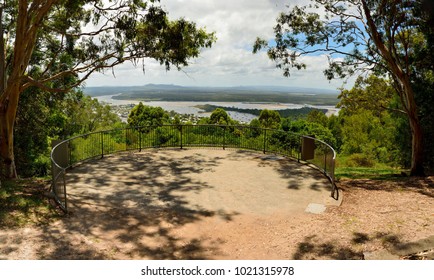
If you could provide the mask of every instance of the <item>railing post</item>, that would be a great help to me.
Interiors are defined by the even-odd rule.
[[[325,152],[324,163],[324,173],[327,174],[327,151]]]
[[[137,129],[139,136],[139,152],[141,152],[142,147],[141,143],[142,145],[142,131],[141,133],[140,129]]]
[[[264,155],[266,152],[266,143],[267,133],[267,129],[265,128],[263,128],[264,132],[264,137],[263,150]]]
[[[105,157],[104,156],[104,141],[103,132],[100,132],[101,138],[101,158]]]
[[[66,171],[64,170],[62,171],[63,175],[62,173],[63,181],[63,191],[64,209],[65,213],[68,213],[68,207],[67,198],[66,185],[66,181],[65,177],[66,175]]]
[[[181,124],[179,127],[180,127],[180,149],[183,149],[183,126],[185,126]]]
[[[125,151],[128,151],[128,128],[125,128]]]
[[[339,198],[339,193],[337,187],[335,183],[335,159],[332,159],[331,168],[331,173],[330,178],[331,176],[332,186],[331,197],[335,198],[337,201]],[[336,197],[335,195],[336,192]]]
[[[300,161],[301,156],[302,142],[302,136],[299,136],[298,138],[299,142],[298,153],[297,159],[299,163]]]
[[[223,150],[225,150],[225,146],[226,134],[226,126],[223,126]]]
[[[68,141],[67,146],[68,146],[69,158],[69,166],[72,166],[72,148],[71,141]]]

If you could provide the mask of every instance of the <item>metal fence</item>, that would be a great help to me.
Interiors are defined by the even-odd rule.
[[[244,149],[282,155],[313,166],[321,170],[331,183],[331,196],[337,199],[338,193],[335,183],[334,175],[336,154],[333,148],[326,143],[312,137],[299,135],[294,133],[285,131],[246,126],[206,125],[165,125],[161,126],[154,126],[118,129],[91,133],[74,137],[59,143],[51,150],[52,170],[52,184],[50,189],[56,202],[64,212],[68,212],[67,198],[66,173],[68,169],[78,163],[91,159],[102,158],[106,155],[124,151],[140,150],[152,148],[163,148],[210,147]]]

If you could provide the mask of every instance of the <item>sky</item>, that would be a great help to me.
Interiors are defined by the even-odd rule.
[[[284,77],[281,70],[276,68],[274,62],[269,60],[265,52],[257,54],[252,54],[252,47],[257,37],[269,40],[274,38],[273,28],[276,23],[276,19],[280,12],[288,11],[288,6],[308,4],[309,0],[161,0],[161,4],[168,13],[170,19],[177,19],[182,17],[188,20],[196,22],[198,27],[205,27],[208,32],[215,32],[217,41],[211,49],[203,49],[199,57],[189,61],[189,66],[179,71],[175,69],[168,71],[153,60],[145,60],[145,74],[142,70],[141,64],[135,67],[131,63],[127,62],[104,74],[96,73],[87,80],[86,86],[132,86],[150,84],[172,84],[184,86],[280,86],[330,89],[334,90],[343,86],[344,80],[327,81],[322,72],[327,65],[327,58],[323,55],[310,56],[303,58],[307,65],[307,70],[294,70],[290,77]]]

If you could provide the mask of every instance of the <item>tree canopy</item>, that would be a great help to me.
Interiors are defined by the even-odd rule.
[[[65,94],[53,94],[34,87],[32,87],[22,93],[20,98],[15,127],[14,131],[15,135],[14,140],[15,147],[16,165],[17,170],[21,176],[27,177],[36,176],[47,176],[51,168],[50,151],[51,153],[51,140],[56,139],[65,139],[80,134],[84,134],[100,130],[112,129],[122,125],[120,118],[110,110],[110,106],[100,104],[97,100],[85,95],[80,90],[73,90]]]
[[[142,61],[143,70],[145,70],[143,58],[153,58],[169,70],[172,66],[178,69],[188,65],[189,59],[198,56],[202,48],[211,47],[216,37],[204,29],[196,27],[195,23],[183,19],[169,20],[166,11],[159,5],[158,0],[52,0],[43,1],[5,0],[0,5],[0,51],[0,152],[3,173],[8,177],[16,177],[14,152],[13,145],[14,141],[13,132],[20,94],[25,90],[34,87],[53,93],[62,93],[82,84],[92,73],[106,71],[126,61],[138,64]]]
[[[269,58],[276,62],[276,66],[282,69],[285,76],[289,76],[292,68],[299,69],[306,68],[306,64],[300,58],[306,55],[326,55],[329,61],[328,67],[324,72],[327,79],[342,78],[355,74],[361,74],[366,71],[380,75],[387,75],[393,83],[394,88],[400,98],[401,110],[407,115],[412,135],[412,157],[411,175],[424,175],[424,142],[419,109],[416,101],[415,82],[415,77],[426,73],[427,68],[423,58],[419,53],[424,53],[432,57],[432,45],[428,39],[427,34],[432,34],[432,29],[427,22],[432,19],[431,14],[424,11],[422,1],[410,0],[397,1],[383,0],[312,0],[311,5],[294,7],[289,11],[279,15],[275,29],[275,38],[270,44],[268,39],[262,39],[258,38],[254,46],[254,53],[266,47]]]
[[[232,120],[228,114],[224,109],[220,108],[216,108],[211,114],[209,118],[209,123],[212,124],[228,125],[232,124]]]
[[[259,120],[261,124],[262,127],[266,128],[270,128],[275,129],[279,128],[281,120],[280,114],[277,111],[273,110],[263,109],[260,113]]]
[[[161,126],[164,124],[168,123],[169,119],[169,114],[165,110],[160,107],[153,107],[145,105],[141,102],[133,108],[130,113],[128,117],[128,124],[132,127],[137,128],[149,126]]]

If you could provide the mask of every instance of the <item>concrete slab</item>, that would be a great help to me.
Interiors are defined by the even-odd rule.
[[[319,214],[323,213],[326,209],[326,206],[321,204],[314,203],[310,203],[306,209],[305,208],[305,212],[311,213],[314,214]]]
[[[399,256],[393,254],[386,250],[380,250],[382,251],[366,252],[363,254],[366,261],[367,260],[398,260],[400,259]]]
[[[85,163],[71,170],[67,175],[67,190],[71,208],[82,204],[111,206],[116,207],[133,208],[140,211],[147,211],[147,209],[176,209],[183,211],[205,212],[211,215],[219,215],[226,219],[229,214],[249,214],[270,215],[274,213],[303,213],[307,206],[312,213],[322,213],[328,205],[336,205],[340,203],[331,197],[331,184],[320,171],[286,158],[249,151],[210,149],[155,149],[137,153],[124,153],[108,156],[100,160]]]

